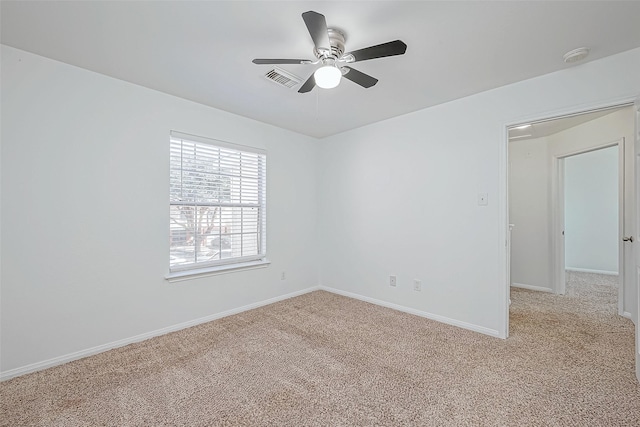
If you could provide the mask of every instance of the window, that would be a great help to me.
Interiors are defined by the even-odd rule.
[[[239,267],[252,262],[264,260],[266,253],[266,153],[262,150],[199,137],[171,132],[170,143],[170,272],[202,271]]]

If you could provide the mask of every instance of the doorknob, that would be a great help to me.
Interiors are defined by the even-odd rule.
[[[633,242],[633,236],[629,236],[631,237],[625,237],[624,236],[623,241],[627,242],[625,241]]]

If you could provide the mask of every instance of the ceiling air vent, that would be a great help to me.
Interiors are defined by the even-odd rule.
[[[276,67],[265,74],[265,78],[278,84],[286,87],[291,88],[301,83],[302,79],[296,76],[281,69]]]

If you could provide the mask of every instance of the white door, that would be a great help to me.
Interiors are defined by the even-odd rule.
[[[635,185],[636,213],[635,217],[636,225],[636,230],[640,230],[640,95],[635,100],[635,115],[636,119],[635,130],[635,141],[634,145],[635,149]],[[640,250],[635,250],[634,253],[634,273],[637,302],[635,323],[636,337],[636,375],[639,382],[640,380],[640,327],[639,323],[640,313]],[[638,236],[635,236],[635,241],[626,243],[637,246]]]

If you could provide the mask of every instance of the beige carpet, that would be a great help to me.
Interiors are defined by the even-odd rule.
[[[506,341],[321,291],[108,352],[51,369],[0,383],[0,423],[4,426],[349,426],[640,426],[640,390],[634,375],[632,322],[615,315],[615,287],[582,277],[572,282],[565,297],[514,289],[512,293],[511,337]]]

